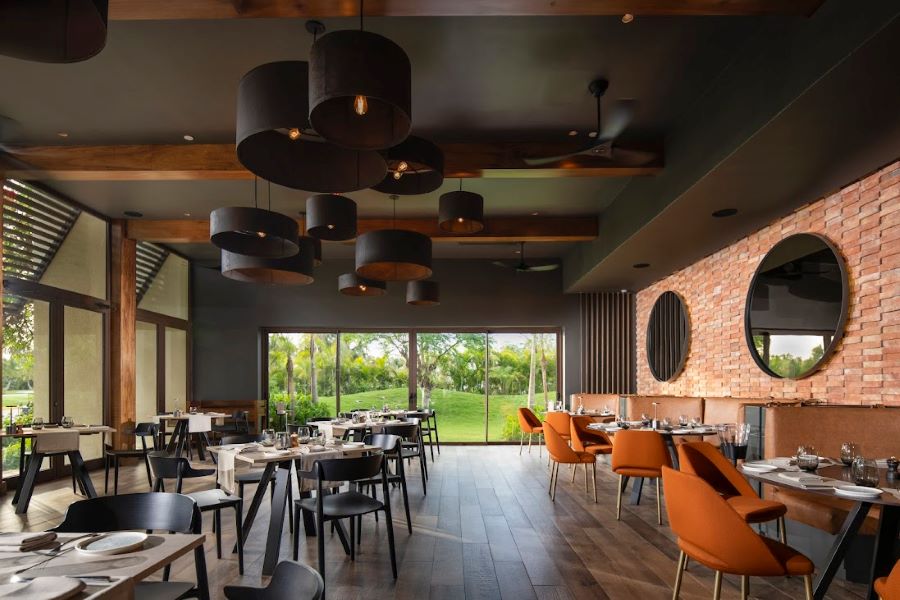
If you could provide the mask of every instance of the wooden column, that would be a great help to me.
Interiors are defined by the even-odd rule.
[[[124,220],[116,220],[111,223],[110,298],[110,425],[118,432],[113,438],[115,448],[130,448],[134,446],[134,436],[120,434],[126,428],[134,428],[136,408],[136,241],[127,237]]]

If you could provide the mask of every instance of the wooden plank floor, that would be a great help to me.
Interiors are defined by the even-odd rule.
[[[355,563],[348,561],[337,539],[329,535],[326,546],[329,599],[400,598],[414,600],[485,599],[538,600],[606,599],[625,600],[670,598],[677,551],[670,529],[656,526],[654,487],[647,486],[646,499],[640,507],[625,506],[621,523],[615,520],[615,481],[606,464],[598,465],[599,504],[585,494],[581,471],[573,485],[568,468],[562,469],[556,503],[548,498],[546,456],[540,461],[536,451],[519,457],[517,447],[445,446],[429,469],[428,494],[423,496],[418,467],[408,468],[414,532],[410,537],[406,530],[399,490],[393,494],[394,521],[400,577],[392,580],[383,520],[377,525],[371,517],[364,520],[362,545]],[[74,497],[66,480],[39,485],[27,516],[14,515],[10,493],[0,498],[0,531],[39,530],[55,526]],[[207,536],[207,559],[213,598],[223,598],[222,587],[234,583],[259,585],[268,509],[263,507],[246,546],[246,575],[240,578],[235,554],[216,559],[213,535]],[[800,579],[752,579],[751,597],[778,600],[804,597]],[[693,563],[686,575],[681,598],[712,598],[712,572]],[[120,491],[147,491],[143,467],[127,466],[120,475]],[[828,599],[863,599],[864,587],[836,580]],[[301,537],[300,560],[316,565],[316,540]],[[193,561],[186,557],[175,564],[172,577],[193,580]],[[723,587],[723,598],[739,598],[739,581],[728,576]],[[234,539],[232,516],[226,511],[223,515],[225,547],[230,547]],[[186,483],[185,492],[209,487],[212,480]],[[285,526],[281,558],[290,557],[290,537]],[[102,491],[102,472],[92,474],[98,491]],[[209,531],[211,518],[205,515],[204,531]]]

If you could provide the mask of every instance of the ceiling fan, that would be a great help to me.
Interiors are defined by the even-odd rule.
[[[520,242],[519,258],[519,262],[509,261],[493,261],[494,265],[506,268],[511,268],[518,272],[542,272],[556,270],[560,266],[558,262],[539,264],[528,264],[525,259],[524,242]]]
[[[599,157],[614,160],[619,163],[638,166],[649,162],[657,157],[653,153],[619,148],[614,145],[615,139],[629,126],[637,107],[637,101],[633,99],[620,99],[615,103],[606,120],[605,128],[601,118],[601,101],[609,85],[608,81],[604,79],[597,79],[590,83],[588,89],[595,98],[597,107],[597,129],[590,144],[569,154],[538,158],[523,158],[524,162],[530,166],[540,166],[555,163],[568,158],[581,155]]]

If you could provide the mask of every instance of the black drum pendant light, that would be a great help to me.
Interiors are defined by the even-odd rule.
[[[298,242],[299,228],[296,221],[284,215],[255,207],[226,207],[213,210],[210,215],[210,241],[220,249],[239,254],[264,258],[283,258],[295,255],[299,250]],[[256,199],[256,181],[254,181],[254,199]],[[271,208],[271,195],[268,203]]]
[[[418,232],[393,228],[367,232],[359,236],[356,241],[355,256],[356,274],[362,277],[382,281],[406,281],[424,279],[431,275],[432,245],[431,238]],[[392,195],[393,204],[393,223],[396,227],[396,195]]]
[[[406,298],[407,304],[421,306],[436,305],[440,304],[440,293],[438,281],[428,280],[420,280],[418,281],[409,281],[407,284]]]
[[[484,230],[483,197],[478,194],[462,190],[462,182],[460,178],[460,189],[442,194],[439,200],[439,227],[444,231],[461,234],[472,234]]]
[[[260,65],[244,75],[239,84],[237,103],[237,156],[242,165],[260,177],[287,187],[318,192],[346,192],[367,188],[382,181],[387,169],[384,158],[378,152],[353,150],[338,147],[326,142],[308,127],[308,63],[300,61],[281,61]]]
[[[444,155],[440,148],[428,140],[415,136],[410,136],[400,144],[387,150],[388,175],[374,189],[388,194],[411,195],[425,194],[438,189],[443,182]]]
[[[311,238],[300,238],[300,251],[292,257],[271,259],[240,255],[223,250],[221,254],[221,271],[224,276],[234,280],[246,282],[287,285],[307,285],[313,283],[313,259],[314,245]]]
[[[338,287],[341,294],[352,296],[381,296],[386,294],[386,282],[359,277],[356,273],[346,273],[339,276],[338,281]]]
[[[357,205],[353,200],[344,196],[335,194],[318,194],[308,198],[306,202],[306,227],[308,235],[322,240],[341,241],[355,238],[357,233]]]
[[[106,42],[108,17],[108,0],[1,0],[0,5],[0,54],[26,60],[50,63],[68,63],[82,61],[95,56],[104,48]]]
[[[328,141],[341,147],[362,150],[386,149],[397,145],[409,135],[411,124],[411,72],[410,61],[401,47],[387,38],[362,29],[362,2],[360,2],[360,29],[338,31],[326,34],[313,44],[310,54],[310,74],[309,85],[310,123],[314,130]]]

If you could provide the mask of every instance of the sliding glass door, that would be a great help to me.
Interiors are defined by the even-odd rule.
[[[408,333],[368,333],[340,332],[340,410],[345,412],[358,409],[390,407],[396,409],[406,409],[409,405],[410,346]]]

